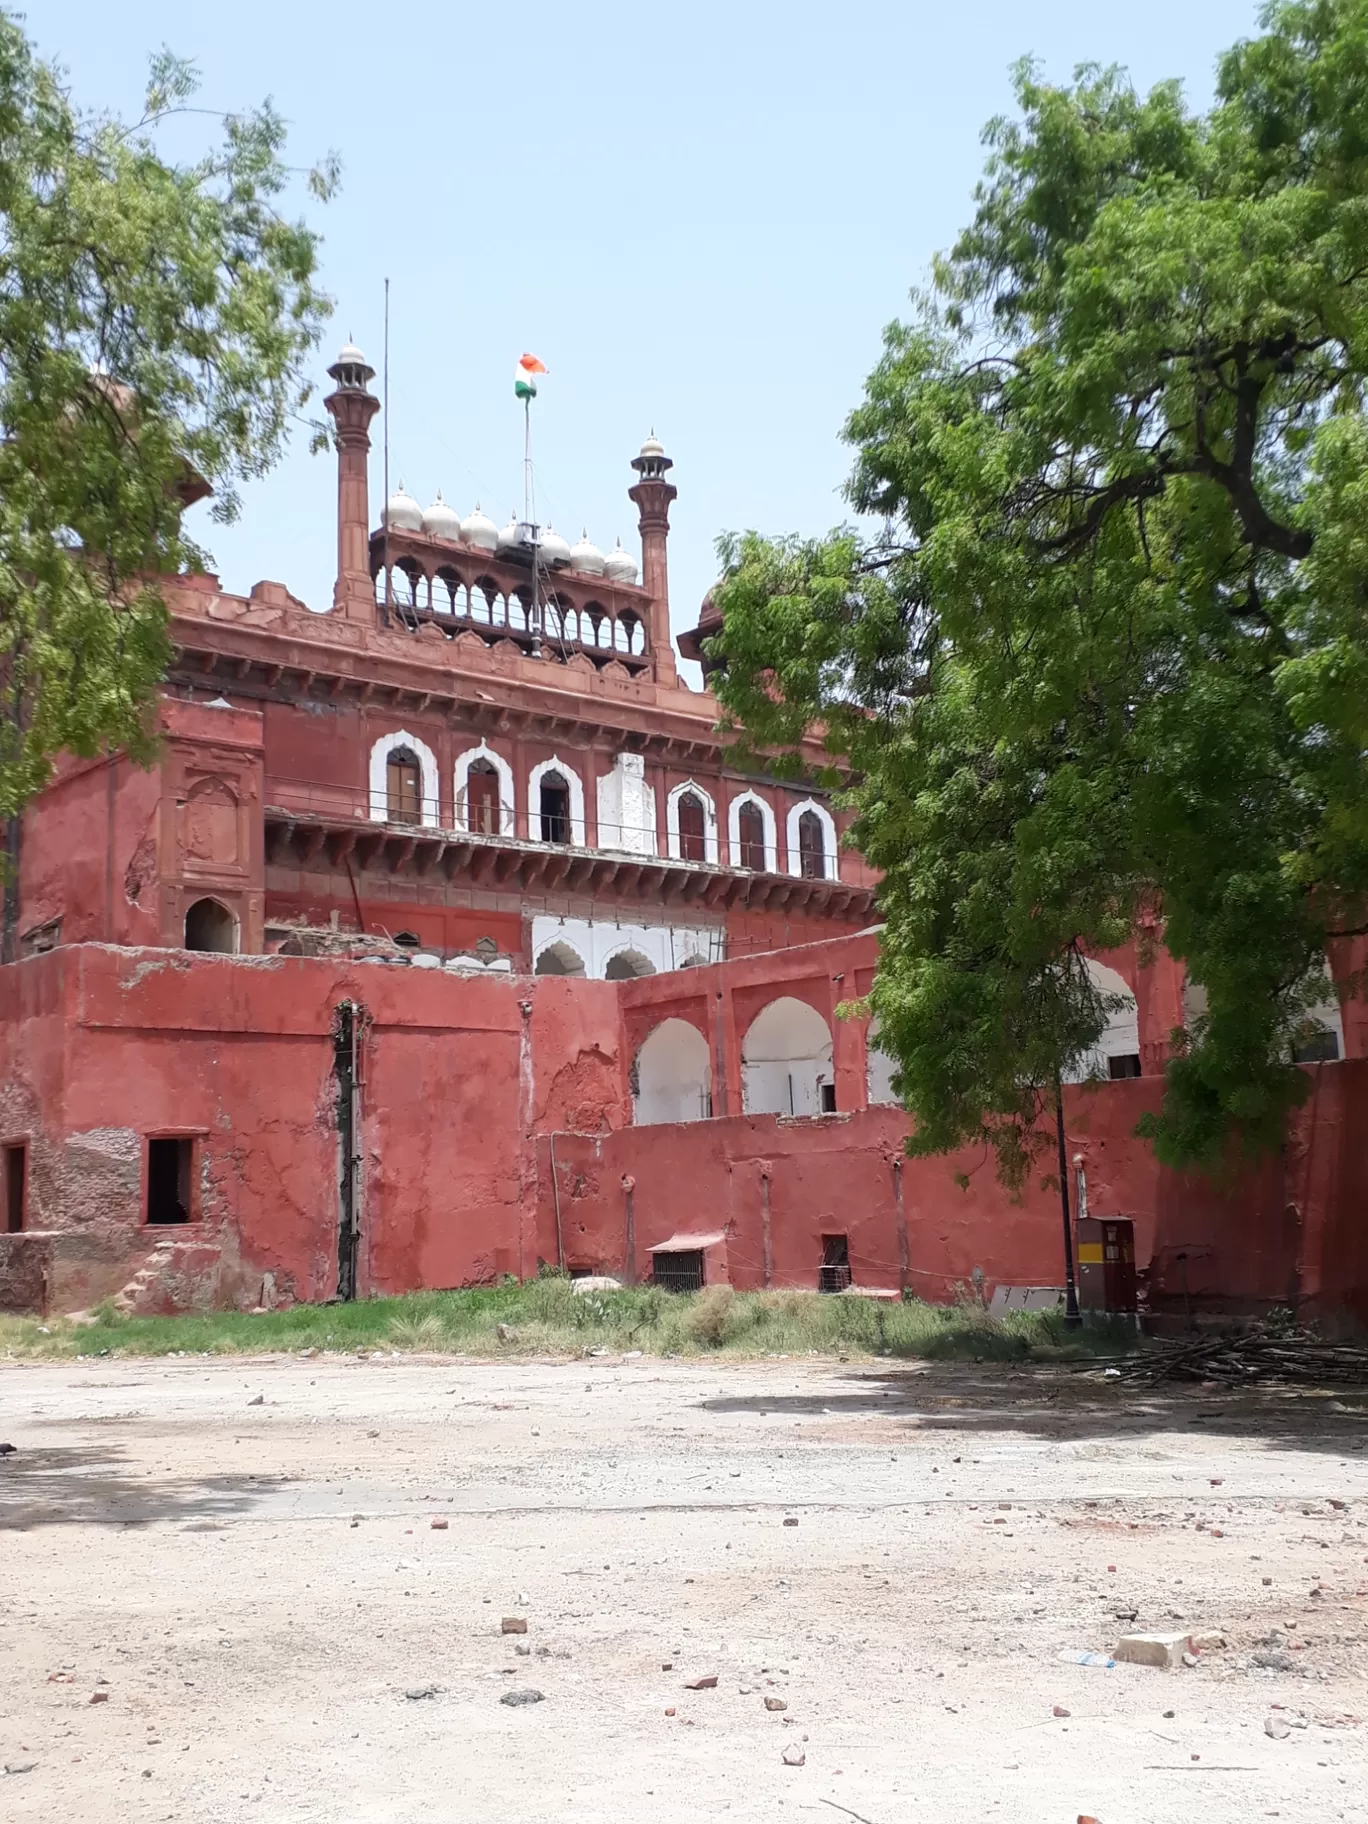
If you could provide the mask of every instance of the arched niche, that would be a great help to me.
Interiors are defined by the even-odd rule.
[[[711,1116],[711,1062],[707,1041],[692,1023],[671,1017],[653,1029],[637,1053],[632,1076],[634,1120],[638,1126],[698,1121]]]
[[[184,932],[184,947],[191,951],[227,954],[234,954],[238,951],[237,923],[230,910],[212,897],[204,897],[196,901],[186,910]]]
[[[608,960],[604,973],[605,979],[611,981],[636,979],[657,973],[653,962],[640,951],[628,947],[618,951]]]
[[[220,777],[200,779],[187,793],[183,820],[185,852],[188,860],[230,868],[239,861],[239,809],[237,799],[228,784]]]
[[[824,1018],[807,1003],[786,995],[768,1004],[753,1020],[742,1043],[743,1102],[746,1113],[811,1116],[834,1111],[833,1044],[831,1032]]]
[[[559,940],[544,948],[537,957],[534,970],[535,975],[583,978],[587,974],[584,960],[567,941]]]

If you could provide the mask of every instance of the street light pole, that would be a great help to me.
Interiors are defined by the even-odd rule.
[[[1065,1324],[1070,1328],[1080,1327],[1082,1322],[1077,1293],[1069,1193],[1069,1181],[1061,1079],[1056,1072],[1055,1083],[1055,1102],[1059,1182],[1062,1214],[1066,1284]]]

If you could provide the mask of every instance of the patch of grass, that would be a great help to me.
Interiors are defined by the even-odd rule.
[[[1134,1332],[1121,1323],[1068,1332],[1059,1313],[1014,1314],[999,1322],[972,1304],[941,1306],[912,1301],[893,1303],[796,1291],[738,1293],[722,1285],[691,1295],[667,1294],[651,1286],[577,1295],[566,1277],[550,1274],[526,1283],[252,1313],[220,1311],[164,1317],[125,1317],[106,1304],[83,1323],[0,1316],[0,1357],[22,1358],[331,1351],[461,1353],[490,1357],[578,1354],[591,1348],[686,1356],[841,1356],[1006,1361],[1082,1359],[1123,1353],[1136,1345]]]

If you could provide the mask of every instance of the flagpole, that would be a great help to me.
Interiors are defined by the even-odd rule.
[[[383,485],[385,501],[383,516],[384,618],[386,627],[392,623],[392,588],[391,579],[388,512],[390,494],[389,461],[390,438],[389,433],[390,411],[389,384],[390,285],[389,276],[384,278],[383,396]]]
[[[530,420],[531,391],[524,396],[525,426],[525,523],[530,528],[532,539],[532,568],[533,594],[530,630],[533,638],[532,656],[541,656],[541,617],[539,565],[539,538],[533,519],[533,475]]]

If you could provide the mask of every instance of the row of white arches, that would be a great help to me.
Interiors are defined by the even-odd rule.
[[[786,995],[768,1003],[750,1023],[741,1044],[742,1101],[744,1113],[807,1116],[836,1112],[832,1032],[826,1020],[812,1005]],[[711,1051],[703,1032],[689,1021],[670,1017],[654,1028],[639,1049],[633,1067],[634,1120],[641,1125],[686,1122],[708,1118],[713,1112]],[[1093,1053],[1071,1075],[1071,1081],[1139,1076],[1141,1067],[1137,1007],[1134,995],[1117,971],[1089,959],[1088,968],[1099,991],[1110,997],[1113,1011]],[[899,1105],[894,1087],[896,1064],[879,1046],[877,1023],[866,1034],[866,1098],[868,1105]]]
[[[585,787],[577,768],[555,755],[529,769],[526,790],[526,828],[519,828],[513,769],[505,757],[482,741],[459,755],[452,771],[455,828],[478,834],[515,836],[582,847],[586,844]],[[372,821],[439,829],[442,815],[438,762],[430,745],[402,728],[377,739],[369,756],[369,810]],[[715,798],[704,786],[692,780],[675,785],[666,798],[666,853],[673,859],[722,866],[721,835]],[[749,788],[729,800],[726,812],[726,865],[754,872],[779,873],[778,823],[774,806],[760,793]],[[787,808],[785,827],[788,872],[801,878],[838,879],[838,835],[828,807],[810,797]],[[623,830],[624,846],[655,852],[655,828],[645,832]]]
[[[403,612],[429,613],[444,620],[464,620],[479,628],[514,634],[533,634],[534,608],[516,591],[503,592],[491,577],[468,583],[451,570],[441,570],[431,579],[415,566],[399,563],[375,574],[376,602]],[[540,603],[540,632],[545,639],[628,656],[642,656],[646,649],[646,631],[642,618],[630,609],[616,615],[599,602],[590,601],[577,608],[553,596]]]

